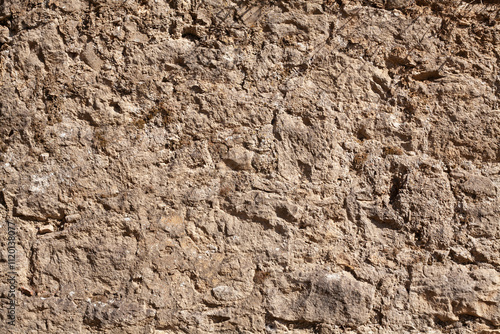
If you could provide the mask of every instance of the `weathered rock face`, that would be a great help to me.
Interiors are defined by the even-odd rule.
[[[167,0],[94,1],[84,0],[4,0],[0,6],[0,292],[0,333],[39,333],[496,333],[500,328],[500,196],[499,5],[494,1],[378,0],[374,1],[286,0],[275,1]],[[16,323],[10,326],[7,309],[10,299],[9,226],[16,225]]]
[[[276,318],[291,321],[301,320],[313,323],[323,323],[334,322],[351,326],[357,326],[368,322],[371,317],[374,289],[372,285],[357,280],[350,274],[343,272],[339,273],[326,273],[316,274],[314,278],[302,278],[299,273],[299,278],[293,278],[289,281],[294,282],[289,289],[282,291],[275,287],[275,291],[269,291],[269,312]],[[293,285],[299,286],[298,290],[294,291]]]

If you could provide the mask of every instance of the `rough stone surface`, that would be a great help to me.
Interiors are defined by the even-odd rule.
[[[497,333],[500,329],[500,78],[499,74],[500,6],[497,1],[377,0],[267,0],[263,1],[189,0],[3,0],[0,5],[0,333],[322,333]],[[8,223],[16,226],[16,324],[9,325]]]

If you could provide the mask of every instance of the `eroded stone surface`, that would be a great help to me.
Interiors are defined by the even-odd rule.
[[[316,0],[250,1],[194,0],[156,1],[5,0],[0,6],[0,294],[4,306],[8,302],[7,261],[7,220],[17,226],[17,326],[7,326],[5,306],[0,313],[0,332],[24,333],[494,333],[500,326],[499,274],[500,258],[500,125],[498,93],[498,4],[493,1],[342,1]]]

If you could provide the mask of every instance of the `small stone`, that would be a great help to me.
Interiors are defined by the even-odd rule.
[[[25,295],[29,296],[33,296],[34,295],[34,291],[30,289],[23,286],[20,286],[19,289],[19,291]]]
[[[49,225],[45,225],[39,228],[39,234],[43,234],[50,233],[54,232],[54,228],[50,223]]]
[[[451,247],[450,249],[450,253],[451,257],[455,262],[464,264],[473,262],[473,258],[470,252],[466,249],[462,247]]]
[[[467,193],[477,196],[495,196],[496,192],[495,186],[491,180],[483,176],[471,175],[461,186],[462,190]]]
[[[101,68],[103,64],[103,62],[95,52],[95,47],[93,43],[88,43],[80,56],[83,61],[89,66],[93,69],[98,72]]]
[[[228,286],[222,285],[220,286],[215,287],[211,290],[215,298],[220,301],[232,301],[236,300],[240,298],[240,294],[233,288]]]
[[[232,147],[229,151],[226,157],[225,162],[228,166],[236,170],[251,170],[252,168],[251,163],[254,153],[249,151],[242,147]]]
[[[39,160],[40,162],[44,162],[48,161],[49,155],[49,153],[42,153],[41,155],[40,153]]]
[[[72,215],[67,215],[65,218],[66,222],[69,223],[73,223],[80,219],[81,217],[81,215],[79,214],[70,214]]]

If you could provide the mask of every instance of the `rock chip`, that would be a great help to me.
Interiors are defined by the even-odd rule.
[[[228,166],[236,170],[252,170],[252,160],[254,153],[249,151],[242,147],[232,147],[228,152],[224,160]]]

